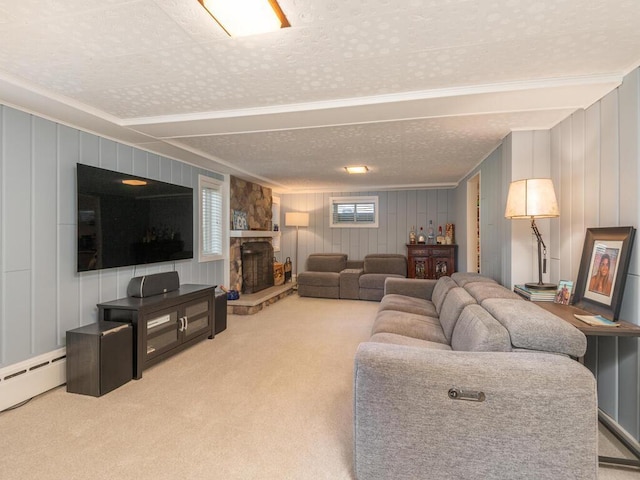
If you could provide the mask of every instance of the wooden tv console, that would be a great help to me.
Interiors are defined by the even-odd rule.
[[[133,378],[140,379],[144,369],[186,348],[203,339],[214,337],[215,311],[215,287],[208,285],[185,284],[175,291],[143,298],[128,297],[98,304],[99,321],[127,322],[133,324]]]

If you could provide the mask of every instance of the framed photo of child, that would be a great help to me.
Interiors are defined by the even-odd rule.
[[[605,228],[589,228],[586,233],[578,277],[575,290],[575,304],[587,311],[601,315],[610,320],[618,320],[628,269],[635,232],[635,227],[607,227]]]

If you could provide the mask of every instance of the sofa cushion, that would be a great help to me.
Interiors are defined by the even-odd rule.
[[[518,294],[497,283],[487,282],[473,282],[471,283],[467,283],[464,287],[471,296],[480,304],[485,300],[489,298],[501,298],[516,299],[524,301]]]
[[[298,284],[298,296],[303,297],[327,298],[340,299],[340,291],[339,286],[316,286],[310,285]]]
[[[399,294],[387,294],[382,299],[378,311],[393,310],[427,316],[436,317],[438,316],[435,305],[429,300],[413,297],[406,296]]]
[[[408,346],[414,347],[443,350],[451,350],[451,346],[446,344],[423,340],[411,337],[390,333],[378,333],[371,336],[369,340],[371,342],[383,343]]]
[[[585,335],[572,325],[529,301],[496,298],[483,301],[483,307],[505,327],[509,333],[513,347],[532,350],[560,353],[575,357],[582,357],[586,351],[587,342]]]
[[[390,310],[379,312],[372,328],[372,334],[381,333],[392,333],[434,342],[443,343],[448,343],[438,319],[433,317],[418,315]]]
[[[471,272],[456,272],[451,275],[451,277],[458,285],[462,287],[469,283],[476,282],[480,282],[497,283],[496,281],[490,278],[477,273]]]
[[[374,273],[395,275],[403,277],[407,277],[407,261],[405,256],[397,254],[370,254],[365,256],[364,261],[364,274]]]
[[[470,304],[465,307],[455,325],[451,340],[452,350],[469,351],[511,351],[511,344],[509,334],[507,330],[481,306],[476,304]]]
[[[370,288],[379,289],[384,293],[384,286],[386,278],[391,277],[395,277],[404,278],[398,275],[382,273],[363,273],[359,278],[359,282],[360,288]]]
[[[462,312],[467,305],[476,303],[474,299],[469,295],[463,287],[455,287],[450,290],[446,296],[439,314],[439,319],[446,339],[446,343],[450,343],[454,327]]]
[[[347,267],[347,254],[311,254],[307,259],[306,270],[312,272],[333,272],[338,273]]]
[[[299,274],[297,280],[298,284],[306,285],[311,286],[340,286],[340,274],[333,272],[321,272],[315,271],[313,272],[303,272]]]
[[[415,280],[417,279],[410,278],[388,277],[385,281],[385,294],[396,294],[418,298],[432,300],[433,290],[438,281],[434,279]]]
[[[451,289],[458,285],[453,281],[451,277],[447,276],[443,276],[438,279],[434,288],[432,296],[432,300],[435,306],[437,312],[439,312],[442,307],[442,305],[447,294]]]

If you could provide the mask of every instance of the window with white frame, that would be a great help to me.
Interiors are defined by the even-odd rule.
[[[223,259],[226,251],[225,242],[227,228],[226,213],[226,190],[224,182],[207,176],[199,175],[199,223],[200,227],[199,244],[199,261],[203,262]]]
[[[351,228],[355,227],[378,228],[378,196],[353,196],[351,197],[330,197],[330,226],[338,228]]]

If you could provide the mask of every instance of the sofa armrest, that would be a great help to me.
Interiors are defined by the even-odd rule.
[[[385,289],[384,294],[397,294],[429,300],[431,300],[434,287],[435,287],[437,280],[427,279],[412,279],[393,277],[388,277],[385,281]]]
[[[340,272],[340,299],[359,299],[359,279],[363,272],[363,268],[348,268]]]
[[[566,356],[544,353],[500,352],[466,352],[433,350],[425,348],[367,342],[360,345],[355,357],[354,400],[354,458],[357,480],[442,478],[473,478],[556,479],[563,478],[597,479],[597,406],[595,378],[584,366]],[[484,401],[452,399],[447,393],[454,387],[469,391],[482,391],[485,397]]]

